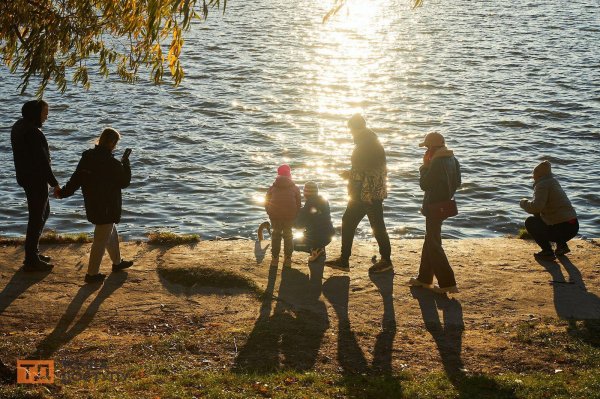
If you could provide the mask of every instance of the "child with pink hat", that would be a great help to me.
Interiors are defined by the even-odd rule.
[[[271,234],[271,249],[272,257],[271,266],[277,266],[281,247],[281,239],[283,236],[284,244],[284,267],[291,267],[291,258],[293,251],[293,239],[292,228],[298,212],[301,207],[301,197],[299,189],[292,180],[290,165],[284,164],[277,169],[278,176],[275,181],[269,189],[266,196],[265,207],[270,219],[272,231]]]

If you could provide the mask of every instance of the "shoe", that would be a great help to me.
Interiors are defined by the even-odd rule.
[[[563,256],[571,252],[570,249],[567,244],[562,245],[558,246],[557,247],[554,253],[555,253],[556,256]]]
[[[412,287],[416,287],[433,288],[433,284],[430,284],[424,283],[417,279],[418,278],[411,277],[408,282],[407,285]]]
[[[556,257],[553,251],[551,250],[543,250],[539,252],[534,254],[534,257],[539,259],[546,260],[554,260]]]
[[[433,292],[441,294],[452,293],[459,293],[459,291],[456,285],[455,286],[445,287],[442,288],[437,286],[434,286],[430,288]]]
[[[54,265],[51,264],[44,261],[40,259],[38,259],[31,262],[25,262],[23,266],[23,271],[28,272],[40,272],[49,271],[53,269]]]
[[[393,270],[393,265],[391,261],[392,260],[382,259],[369,268],[369,273],[379,273],[384,272],[389,270]]]
[[[117,272],[130,267],[133,265],[133,261],[120,260],[122,261],[120,263],[115,265],[114,263],[112,266],[112,272]]]
[[[101,273],[97,273],[99,274],[93,275],[86,274],[85,279],[84,279],[86,283],[95,283],[102,282],[106,277],[106,275]]]
[[[51,257],[45,255],[39,254],[38,253],[38,258],[43,261],[47,263],[49,263],[51,261]]]
[[[291,267],[292,263],[292,259],[291,256],[289,257],[285,257],[283,263],[283,267]]]
[[[325,266],[331,267],[331,268],[347,272],[351,271],[350,270],[348,260],[345,260],[341,258],[339,258],[334,260],[328,261],[325,262]]]
[[[315,261],[325,254],[325,252],[324,248],[319,248],[314,250],[313,251],[312,249],[311,254],[308,259],[309,262],[313,262]]]

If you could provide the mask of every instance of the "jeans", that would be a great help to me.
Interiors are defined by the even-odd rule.
[[[279,257],[281,246],[281,242],[282,236],[284,241],[284,257],[291,257],[294,249],[293,244],[293,232],[292,234],[293,221],[271,220],[271,252],[273,257],[275,258]]]
[[[383,200],[373,201],[371,204],[361,201],[350,200],[342,218],[342,241],[341,258],[347,261],[350,257],[353,241],[356,229],[358,225],[365,215],[368,217],[374,236],[377,241],[381,258],[385,260],[390,260],[391,256],[391,247],[384,220],[383,211]]]
[[[44,182],[35,184],[31,184],[24,186],[27,200],[28,210],[28,221],[25,244],[25,263],[29,263],[38,261],[38,244],[50,212],[48,188],[48,184]]]
[[[543,251],[551,251],[552,249],[550,242],[556,242],[558,246],[566,246],[567,242],[578,234],[579,226],[577,219],[575,219],[574,223],[566,222],[553,225],[548,225],[538,216],[531,216],[526,219],[525,224],[526,229]]]
[[[456,285],[454,274],[442,246],[441,227],[444,220],[429,218],[426,218],[426,232],[425,239],[422,250],[419,272],[417,279],[423,283],[429,284],[433,284],[433,277],[435,276],[438,282],[440,288],[452,287]]]
[[[113,264],[119,264],[121,260],[118,236],[115,224],[109,224],[95,225],[94,237],[90,253],[90,255],[87,274],[91,276],[99,273],[100,266],[105,250],[108,252]]]

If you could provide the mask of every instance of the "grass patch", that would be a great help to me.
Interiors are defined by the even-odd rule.
[[[171,232],[152,232],[148,234],[148,244],[155,245],[174,245],[191,244],[196,243],[200,241],[200,236],[196,234],[178,234]]]
[[[533,240],[533,238],[526,229],[526,228],[522,227],[524,228],[520,228],[517,234],[517,238],[519,239],[528,240]]]
[[[259,295],[263,293],[262,289],[250,278],[236,272],[230,270],[216,269],[208,267],[159,267],[158,272],[161,277],[172,283],[178,284],[189,287],[196,286],[205,286],[225,288],[238,288],[247,289]]]
[[[40,244],[64,244],[85,243],[89,243],[92,241],[91,236],[86,233],[68,234],[60,234],[55,231],[51,230],[46,232],[41,236],[40,240]],[[25,237],[12,238],[0,237],[0,245],[24,245],[25,241]]]

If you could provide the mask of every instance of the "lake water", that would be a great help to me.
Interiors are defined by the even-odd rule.
[[[93,76],[91,91],[72,85],[64,95],[49,89],[44,97],[50,104],[50,116],[43,128],[50,144],[56,176],[63,185],[74,170],[82,151],[89,147],[105,126],[113,126],[124,134],[117,153],[132,147],[133,184],[124,191],[124,213],[120,230],[127,238],[138,238],[155,229],[199,234],[204,238],[239,236],[253,237],[258,224],[266,218],[261,202],[281,163],[290,163],[297,185],[314,179],[330,200],[335,225],[339,226],[346,202],[345,184],[336,174],[348,168],[353,143],[344,122],[353,112],[362,112],[385,146],[388,157],[390,193],[384,207],[390,236],[412,238],[424,235],[424,219],[419,213],[422,194],[418,185],[418,169],[424,151],[417,146],[427,131],[435,129],[443,132],[462,165],[464,183],[457,195],[460,215],[444,224],[447,237],[492,237],[516,233],[527,215],[518,207],[519,198],[531,195],[531,169],[543,159],[548,159],[579,214],[582,236],[600,236],[600,1],[541,0],[516,2],[426,1],[423,7],[412,11],[407,1],[354,0],[327,24],[320,22],[329,2],[289,0],[230,1],[224,15],[214,12],[206,23],[197,23],[187,35],[182,60],[187,75],[180,86],[123,83],[112,77],[106,80]],[[0,211],[0,236],[25,235],[26,198],[15,182],[9,134],[23,103],[33,97],[34,88],[25,96],[18,95],[18,78],[4,68],[0,70],[0,186],[3,205]],[[84,212],[80,193],[67,200],[51,200],[52,214],[47,226],[61,232],[92,231]],[[370,228],[365,218],[358,234],[367,238]]]

